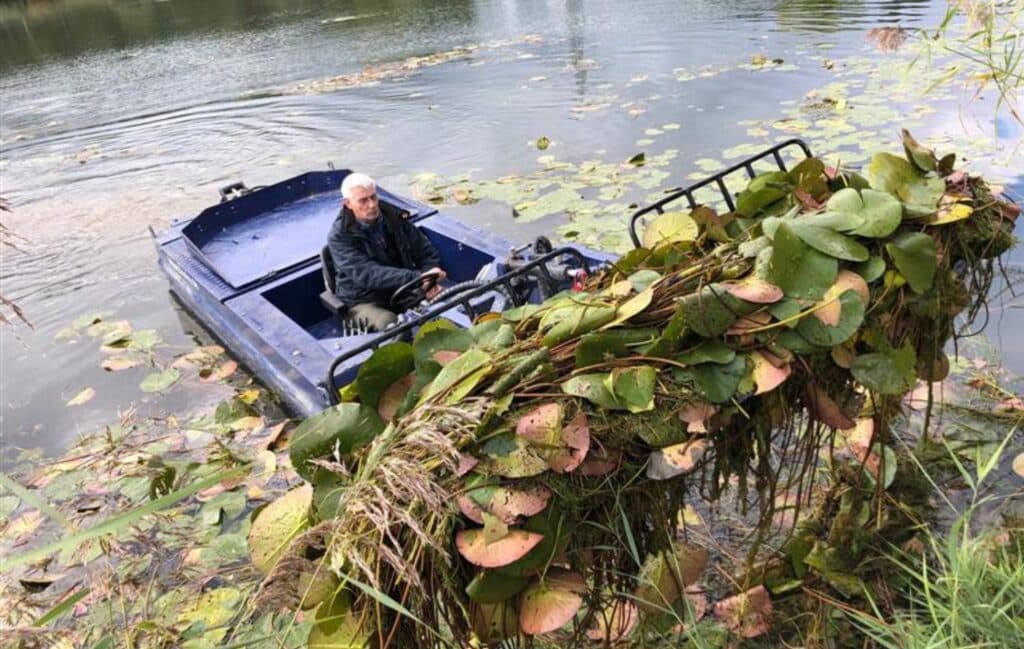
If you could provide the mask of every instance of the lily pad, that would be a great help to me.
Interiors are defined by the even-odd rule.
[[[695,220],[691,217],[689,212],[672,211],[658,215],[645,229],[643,235],[643,247],[650,249],[669,243],[691,243],[696,240],[699,234],[699,227]]]
[[[476,603],[470,607],[471,623],[475,633],[484,643],[498,643],[505,639],[517,634],[519,626],[517,608],[514,600],[508,600],[494,604]]]
[[[89,387],[82,390],[66,403],[67,406],[77,406],[85,404],[94,398],[96,391],[94,388]]]
[[[819,251],[836,258],[856,262],[866,261],[870,256],[868,249],[854,239],[838,233],[831,229],[794,221],[789,224],[793,231],[806,244]]]
[[[883,394],[902,394],[912,389],[916,381],[916,356],[912,346],[907,344],[897,350],[891,348],[881,351],[858,355],[850,369],[855,379],[867,388]]]
[[[736,358],[736,351],[721,340],[712,339],[710,340],[704,340],[695,347],[680,354],[675,357],[676,361],[689,365],[696,365],[702,363],[708,362],[720,364],[729,364]]]
[[[535,635],[552,632],[562,627],[572,620],[583,603],[583,596],[587,590],[586,583],[583,577],[577,573],[559,568],[550,568],[544,576],[534,581],[521,595],[519,612],[520,630],[526,635]]]
[[[898,270],[907,280],[914,292],[920,294],[929,290],[932,286],[938,263],[936,245],[934,239],[925,233],[917,232],[909,232],[900,235],[885,245],[886,249],[892,257]]]
[[[725,403],[730,401],[736,393],[740,383],[747,374],[747,360],[745,356],[737,355],[729,364],[723,364],[705,363],[689,369],[697,386],[708,400],[713,403]]]
[[[472,579],[465,589],[466,593],[472,601],[477,603],[492,604],[507,600],[522,591],[530,581],[530,577],[508,575],[488,570],[482,570]]]
[[[945,191],[945,181],[940,178],[926,176],[907,160],[887,153],[877,153],[872,158],[866,170],[867,177],[873,188],[893,195],[903,202],[909,217],[923,217],[934,213],[939,202]]]
[[[708,441],[698,438],[656,450],[651,453],[646,472],[647,477],[653,480],[665,480],[692,472],[708,447]]]
[[[605,383],[609,373],[591,373],[577,375],[562,383],[562,390],[567,394],[582,397],[603,408],[612,409],[625,409],[621,406]]]
[[[375,409],[364,404],[354,403],[342,403],[307,418],[294,429],[289,449],[290,459],[296,472],[305,479],[311,480],[317,472],[314,466],[309,464],[308,460],[321,458],[337,451],[342,457],[367,444],[386,427]]]
[[[634,413],[642,412],[654,409],[654,394],[657,372],[652,366],[638,366],[640,367],[617,368],[610,373],[605,382],[606,387],[620,407]]]
[[[766,278],[770,282],[780,287],[788,297],[815,299],[822,297],[826,291],[834,282],[838,273],[838,261],[833,257],[820,252],[804,243],[787,222],[782,222],[776,231]]]
[[[376,408],[382,396],[389,387],[404,376],[412,372],[414,368],[414,357],[413,348],[410,344],[403,342],[396,342],[378,348],[359,368],[355,385],[361,403]]]
[[[250,554],[253,564],[265,575],[271,571],[292,540],[309,527],[309,514],[312,501],[313,486],[306,482],[275,500],[261,510],[253,521],[248,536]]]
[[[839,190],[827,201],[825,214],[806,218],[805,222],[868,238],[883,238],[893,233],[902,221],[903,210],[898,200],[888,193],[871,189],[858,190],[851,187]]]
[[[855,335],[863,322],[865,313],[865,306],[855,289],[848,289],[837,298],[827,298],[836,300],[832,304],[837,306],[837,316],[834,322],[823,322],[816,311],[813,317],[805,317],[801,319],[797,327],[797,332],[812,344],[825,347],[830,347],[841,344]]]
[[[503,537],[488,544],[482,529],[460,530],[456,535],[456,546],[460,554],[469,562],[480,567],[491,568],[506,566],[513,563],[524,556],[545,538],[542,534],[521,530],[511,530]]]

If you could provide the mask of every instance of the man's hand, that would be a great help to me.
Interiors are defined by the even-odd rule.
[[[446,273],[439,267],[434,267],[422,274],[429,276],[424,278],[422,284],[426,299],[431,300],[439,294],[444,289],[439,283],[446,278]]]

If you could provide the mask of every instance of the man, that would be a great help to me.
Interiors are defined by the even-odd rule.
[[[425,272],[438,273],[438,282],[446,276],[440,265],[440,256],[437,250],[419,230],[405,219],[399,209],[379,202],[375,181],[364,173],[350,173],[341,184],[342,207],[329,233],[328,245],[336,270],[336,295],[347,307],[352,317],[365,320],[377,331],[382,331],[397,320],[397,315],[388,308],[390,296],[399,286],[419,278]],[[441,286],[436,284],[425,293],[430,300],[441,291]],[[429,284],[425,279],[424,288]]]

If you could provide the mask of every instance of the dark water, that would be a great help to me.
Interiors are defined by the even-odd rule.
[[[15,209],[3,222],[24,237],[24,255],[5,248],[0,259],[2,293],[17,300],[35,326],[2,328],[2,443],[58,450],[80,431],[91,430],[134,404],[146,405],[133,372],[104,373],[94,344],[54,342],[54,334],[84,312],[106,309],[142,328],[156,328],[171,345],[184,349],[194,344],[167,293],[147,231],[214,203],[218,186],[240,179],[256,186],[333,163],[368,171],[399,193],[421,171],[491,177],[534,170],[538,151],[529,144],[544,134],[557,143],[549,152],[567,160],[625,160],[646,128],[677,122],[682,128],[660,137],[657,146],[681,150],[668,184],[681,184],[696,160],[750,140],[738,122],[776,118],[781,108],[831,80],[831,72],[807,60],[811,54],[874,56],[864,32],[873,27],[898,24],[908,28],[938,24],[945,2],[674,1],[412,2],[185,0],[124,2],[71,0],[0,3],[0,189]],[[368,85],[317,93],[295,92],[295,85],[465,46],[478,46],[467,56]],[[459,217],[523,241],[551,227],[552,222],[518,227],[503,210],[481,206],[456,210]],[[1021,310],[1001,309],[991,331],[1009,364],[1024,370],[1020,341]],[[761,75],[735,67],[757,53],[800,63],[798,69],[782,75]],[[682,84],[675,79],[680,70],[729,69],[713,78]],[[89,385],[98,396],[83,407],[67,408],[64,402]],[[613,107],[596,117],[578,109],[604,102]],[[1021,138],[1018,125],[1003,123],[1009,138]]]

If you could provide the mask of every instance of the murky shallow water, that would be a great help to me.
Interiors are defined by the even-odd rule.
[[[182,323],[157,267],[147,227],[160,228],[215,201],[217,187],[239,179],[256,186],[324,166],[327,161],[371,172],[390,188],[405,193],[410,179],[422,171],[485,178],[534,171],[539,152],[531,144],[542,134],[555,142],[547,152],[566,160],[624,160],[642,148],[650,154],[679,149],[665,186],[684,184],[700,158],[720,158],[724,149],[755,140],[742,124],[774,119],[838,77],[821,62],[855,57],[884,60],[865,39],[866,30],[880,25],[925,26],[938,24],[945,2],[610,2],[523,3],[493,0],[436,3],[176,1],[117,4],[88,0],[0,6],[3,60],[0,66],[0,189],[15,209],[3,222],[25,238],[23,255],[5,248],[0,259],[1,292],[19,303],[35,326],[0,329],[3,443],[59,450],[80,431],[90,430],[126,407],[173,408],[167,401],[147,403],[134,372],[104,373],[93,344],[54,342],[54,334],[83,312],[106,310],[140,328],[156,328],[171,346],[190,347],[192,324]],[[466,46],[474,48],[447,61],[354,87],[313,92],[301,84]],[[468,221],[521,241],[564,224],[564,216],[519,225],[502,205],[482,203],[452,210]],[[1021,330],[1024,313],[1011,301],[995,312],[989,333],[1012,368],[1024,370]],[[967,118],[958,99],[923,120],[923,133],[992,133],[991,112],[985,107]],[[779,71],[758,71],[740,67],[758,53],[787,62]],[[87,385],[96,388],[97,397],[81,407],[63,404]],[[1021,127],[1000,119],[1002,141],[1020,141]],[[669,123],[681,125],[640,146],[647,130]],[[1018,168],[1005,153],[995,165],[1004,176]],[[877,130],[894,144],[895,125],[878,123]]]

